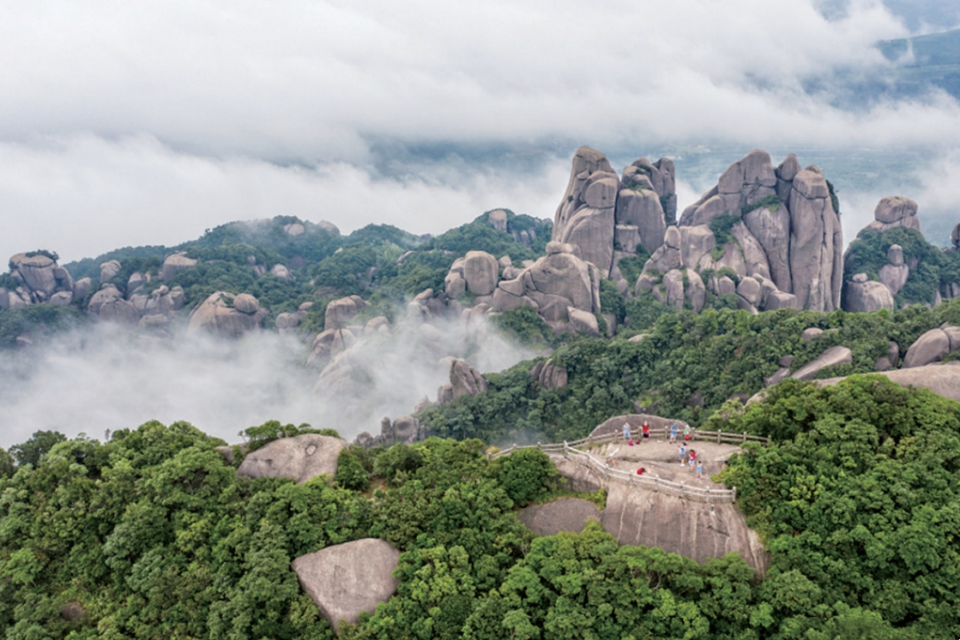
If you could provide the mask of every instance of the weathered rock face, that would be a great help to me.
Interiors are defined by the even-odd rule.
[[[834,346],[823,352],[820,357],[809,363],[797,371],[793,373],[792,378],[800,380],[811,380],[824,368],[837,365],[852,363],[852,352],[849,348],[842,346]]]
[[[335,330],[345,326],[350,323],[360,310],[368,306],[368,303],[358,296],[355,295],[335,300],[329,303],[325,311],[325,318],[324,327],[325,331],[330,330]]]
[[[493,293],[499,277],[499,266],[496,258],[487,252],[479,251],[468,251],[464,259],[463,266],[463,278],[465,282],[466,290],[480,296],[485,296]]]
[[[946,324],[940,327],[929,331],[923,334],[910,346],[903,360],[903,368],[905,369],[924,366],[941,360],[949,353],[960,348],[960,328]]]
[[[568,373],[565,368],[556,365],[549,361],[543,361],[535,365],[530,373],[532,379],[536,381],[543,387],[547,389],[554,389],[567,386],[568,382]]]
[[[321,474],[326,474],[332,477],[336,475],[338,454],[348,445],[345,441],[337,438],[315,434],[304,434],[295,437],[278,439],[248,454],[244,459],[237,471],[237,475],[253,478],[269,477],[290,478],[301,484]]]
[[[791,216],[790,261],[792,280],[792,293],[796,295],[800,308],[823,311],[833,311],[839,306],[842,278],[842,231],[838,217],[832,206],[829,190],[822,172],[815,167],[808,167],[795,175],[788,206]]]
[[[890,289],[882,283],[868,280],[866,274],[857,274],[852,281],[846,282],[844,286],[843,297],[844,302],[843,307],[845,311],[854,312],[870,312],[882,309],[894,310],[894,299]]]
[[[888,250],[888,263],[881,268],[878,275],[881,283],[886,287],[894,297],[905,284],[909,276],[910,270],[909,266],[905,264],[902,247],[896,244],[892,244]]]
[[[226,337],[237,338],[249,332],[258,330],[263,319],[267,315],[267,311],[261,308],[255,298],[246,294],[236,295],[219,291],[212,294],[202,303],[191,312],[188,327],[188,331],[207,330]],[[236,307],[236,300],[240,298],[240,308]]]
[[[10,274],[20,285],[11,290],[3,289],[4,293],[0,295],[0,308],[12,308],[36,303],[53,302],[57,304],[65,304],[63,295],[58,296],[56,300],[52,299],[58,294],[71,294],[71,301],[75,284],[67,270],[57,265],[54,254],[49,254],[38,252],[16,254],[9,259]]]
[[[475,396],[482,392],[487,390],[487,383],[478,370],[472,368],[463,359],[454,359],[451,364],[450,373],[450,383],[452,387],[452,397],[454,398],[466,395]]]
[[[917,214],[919,205],[911,199],[899,196],[889,196],[881,199],[875,210],[875,220],[867,227],[881,232],[896,227],[902,227],[922,231]]]
[[[907,369],[897,369],[880,372],[892,381],[904,387],[912,386],[926,388],[943,397],[953,400],[960,401],[960,366],[952,366],[937,364],[931,364]],[[839,377],[815,381],[819,386],[833,385],[845,379],[845,377]]]
[[[532,505],[520,510],[517,515],[519,520],[535,534],[539,536],[551,536],[564,531],[576,533],[582,532],[588,520],[595,520],[599,522],[601,518],[601,511],[595,504],[586,500],[574,498],[556,500],[545,504]]]
[[[604,154],[588,147],[581,147],[574,155],[568,186],[556,213],[552,236],[553,241],[570,244],[577,247],[581,258],[595,265],[607,277],[612,266],[616,200],[620,185],[618,176],[613,170]]]
[[[292,564],[292,569],[297,575],[301,585],[336,632],[339,628],[341,621],[351,624],[356,623],[361,612],[374,612],[377,604],[387,601],[396,591],[400,581],[392,575],[398,564],[399,551],[383,540],[369,538],[324,548],[317,552],[297,557]]]
[[[162,266],[160,276],[163,281],[169,282],[176,274],[191,268],[197,264],[197,260],[189,258],[184,253],[178,253],[167,257]]]
[[[672,222],[676,213],[675,170],[672,161],[666,158],[653,163],[641,157],[623,171],[623,181],[616,175],[603,153],[583,146],[574,155],[569,183],[556,213],[552,240],[573,245],[579,257],[597,267],[604,277],[608,277],[615,264],[615,246],[619,244],[622,255],[629,255],[639,242],[651,253],[661,246],[668,219]]]
[[[520,276],[512,280],[501,281],[494,292],[492,301],[494,306],[504,311],[530,305],[548,322],[560,322],[569,320],[569,307],[592,313],[599,312],[599,272],[597,268],[574,255],[572,246],[553,242],[547,245],[547,256],[541,258],[521,272]]]
[[[682,265],[696,272],[732,270],[740,280],[753,277],[761,285],[758,297],[752,283],[746,287],[750,295],[740,295],[738,305],[752,312],[790,307],[826,311],[834,310],[839,303],[842,280],[842,232],[826,180],[816,166],[801,170],[796,157],[791,155],[775,170],[766,152],[756,150],[728,168],[721,176],[716,186],[687,208],[681,217],[676,241],[671,239],[671,227],[665,231],[664,245],[653,254],[636,286],[637,295],[649,290],[657,297],[657,284],[675,286],[665,275]],[[715,295],[728,295],[732,283],[714,275],[703,284]],[[720,244],[709,224],[721,215],[729,231]]]

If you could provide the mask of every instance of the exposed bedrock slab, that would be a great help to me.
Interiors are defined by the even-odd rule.
[[[267,477],[290,478],[301,484],[312,478],[322,474],[334,476],[337,470],[337,459],[341,450],[348,445],[345,441],[337,438],[315,434],[304,434],[298,436],[276,440],[247,455],[237,470],[238,475],[254,478]]]
[[[589,519],[600,521],[601,511],[595,504],[587,500],[572,498],[556,500],[548,503],[532,505],[521,510],[518,514],[519,520],[538,536],[551,536],[563,531],[581,533]]]
[[[335,631],[339,631],[341,621],[351,624],[356,623],[361,612],[374,612],[377,604],[387,601],[396,591],[400,581],[392,575],[398,564],[399,551],[381,539],[367,538],[325,548],[317,552],[300,556],[293,561],[292,566],[303,588]]]

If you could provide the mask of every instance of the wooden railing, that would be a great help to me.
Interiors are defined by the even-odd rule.
[[[587,448],[623,439],[622,432],[613,432],[569,442],[519,446],[515,444],[508,448],[494,453],[489,456],[491,460],[525,448],[537,448],[546,453],[562,454],[565,458],[574,460],[586,467],[606,481],[617,481],[627,485],[677,496],[686,499],[709,503],[719,503],[736,502],[736,487],[729,489],[704,489],[662,479],[655,476],[639,475],[614,468],[578,447]],[[691,430],[691,441],[696,441],[737,444],[753,441],[769,444],[769,438],[740,434]],[[656,434],[669,439],[669,426],[658,429],[650,428],[651,438]],[[631,434],[637,434],[640,429],[631,429]],[[678,433],[678,439],[682,439],[682,433]]]

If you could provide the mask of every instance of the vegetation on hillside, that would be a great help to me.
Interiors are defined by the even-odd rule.
[[[890,340],[899,343],[902,354],[924,332],[946,322],[960,325],[960,300],[954,300],[932,309],[915,305],[893,314],[885,311],[866,314],[804,312],[788,309],[752,315],[744,311],[707,309],[699,315],[686,310],[662,315],[639,343],[627,339],[579,338],[558,347],[548,360],[568,371],[568,386],[556,389],[544,389],[528,375],[534,362],[523,362],[504,372],[487,375],[489,391],[476,396],[463,396],[448,404],[430,407],[418,414],[431,433],[442,437],[477,438],[496,443],[574,440],[585,436],[594,426],[612,416],[640,409],[700,424],[730,397],[748,398],[763,388],[763,380],[779,370],[778,359],[793,354],[795,370],[818,357],[827,348],[841,344],[853,350],[854,363],[822,369],[820,378],[872,372],[877,359],[887,354]],[[522,312],[511,317],[514,325],[536,326],[532,314]],[[810,343],[801,339],[802,330],[813,326],[826,331]],[[538,337],[535,329],[513,329],[516,335]]]
[[[593,523],[582,533],[535,538],[514,515],[518,507],[556,494],[556,470],[536,448],[489,462],[480,440],[440,440],[368,450],[345,449],[336,479],[322,476],[299,486],[288,480],[240,478],[213,447],[221,443],[183,422],[166,427],[156,422],[118,432],[105,444],[82,436],[65,442],[44,432],[14,449],[42,453],[14,468],[0,450],[0,625],[7,638],[235,638],[332,639],[334,635],[291,571],[293,558],[336,544],[369,536],[383,538],[400,549],[398,592],[387,602],[341,631],[340,638],[396,640],[437,638],[526,639],[611,638],[832,640],[838,638],[905,640],[952,638],[960,634],[960,562],[951,542],[960,536],[960,404],[871,375],[820,390],[807,383],[787,383],[774,388],[765,401],[715,420],[722,428],[771,436],[770,446],[748,445],[721,474],[724,482],[737,486],[740,505],[771,553],[771,569],[762,580],[736,553],[701,564],[658,549],[622,546]]]

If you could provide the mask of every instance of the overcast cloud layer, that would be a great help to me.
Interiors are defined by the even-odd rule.
[[[44,246],[68,260],[97,254],[123,245],[180,243],[221,222],[283,214],[334,221],[346,232],[370,222],[388,222],[415,232],[441,232],[498,205],[541,217],[552,216],[572,151],[581,144],[647,153],[651,147],[681,141],[731,141],[748,146],[813,145],[826,148],[930,146],[949,152],[960,145],[960,108],[947,97],[879,105],[868,113],[845,113],[803,93],[803,81],[828,77],[836,67],[862,73],[886,64],[872,43],[909,34],[906,25],[877,2],[675,0],[669,3],[544,1],[471,3],[354,1],[73,3],[62,0],[13,0],[0,6],[0,256]],[[532,152],[529,162],[497,162],[500,149],[506,156]]]

